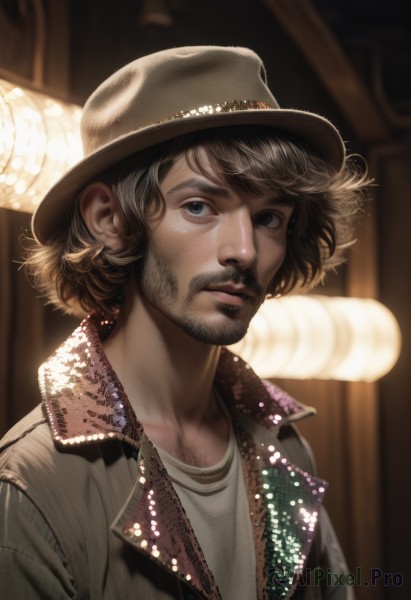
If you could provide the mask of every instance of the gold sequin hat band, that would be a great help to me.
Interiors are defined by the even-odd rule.
[[[233,125],[265,125],[293,135],[306,143],[337,170],[341,167],[345,154],[344,145],[338,132],[330,122],[319,115],[299,110],[281,109],[267,85],[265,68],[259,56],[249,49],[238,47],[194,46],[169,49],[139,58],[114,73],[96,89],[84,106],[81,125],[84,157],[51,188],[37,208],[32,221],[33,234],[40,243],[44,243],[63,225],[68,209],[80,190],[89,182],[123,159],[139,151],[184,134],[202,130]]]

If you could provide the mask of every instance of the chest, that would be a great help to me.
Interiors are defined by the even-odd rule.
[[[225,418],[221,418],[214,422],[213,425],[193,426],[187,425],[182,430],[168,425],[160,425],[148,423],[143,423],[144,429],[148,437],[154,445],[178,460],[189,465],[200,467],[209,467],[218,463],[224,456],[227,450],[229,433],[229,426]]]

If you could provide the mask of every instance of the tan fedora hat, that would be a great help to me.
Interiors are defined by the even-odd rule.
[[[345,154],[344,145],[336,128],[326,119],[315,114],[299,110],[281,109],[267,85],[265,69],[259,56],[250,49],[238,47],[195,46],[170,49],[139,58],[117,71],[99,86],[85,104],[82,117],[81,130],[85,157],[61,178],[48,192],[38,207],[32,219],[33,234],[39,242],[44,244],[63,225],[70,205],[83,186],[126,157],[156,144],[190,132],[233,125],[265,125],[293,135],[304,141],[337,170],[341,167]]]

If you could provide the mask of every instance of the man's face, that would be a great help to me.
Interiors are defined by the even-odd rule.
[[[147,252],[140,278],[140,292],[152,306],[189,335],[200,342],[217,345],[228,345],[239,341],[245,334],[251,320],[266,296],[267,288],[281,264],[286,253],[287,227],[292,211],[290,204],[281,202],[281,198],[256,196],[231,187],[223,181],[212,180],[190,168],[183,156],[177,160],[164,179],[160,187],[166,201],[166,211],[150,220],[150,231]]]

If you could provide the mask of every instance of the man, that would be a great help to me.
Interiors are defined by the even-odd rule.
[[[249,367],[223,347],[241,339],[264,299],[320,282],[326,269],[342,260],[337,250],[350,241],[349,222],[357,210],[365,180],[348,168],[340,135],[328,121],[314,114],[280,108],[266,85],[264,68],[257,54],[244,48],[188,47],[163,51],[137,60],[117,72],[97,89],[85,105],[82,123],[85,157],[49,191],[33,217],[34,243],[26,262],[37,286],[57,306],[86,320],[39,369],[43,403],[4,437],[0,462],[1,483],[0,588],[2,598],[180,599],[184,598],[233,599],[348,597],[350,589],[321,586],[311,573],[342,572],[346,566],[321,503],[326,484],[313,475],[312,458],[291,424],[312,412],[271,384],[259,380]]]

